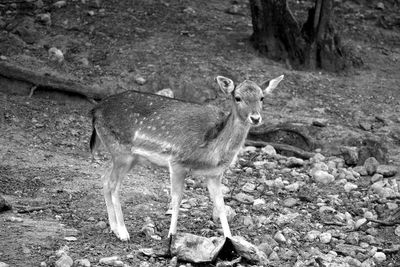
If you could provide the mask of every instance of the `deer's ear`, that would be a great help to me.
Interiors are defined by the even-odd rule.
[[[277,86],[282,80],[284,77],[284,75],[282,75],[278,77],[270,80],[262,84],[262,88],[266,88],[263,90],[264,94],[270,94]]]
[[[217,82],[222,91],[226,94],[231,94],[235,88],[234,83],[231,79],[221,76],[217,76],[216,79]]]

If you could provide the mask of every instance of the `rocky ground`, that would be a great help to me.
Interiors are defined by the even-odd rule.
[[[336,25],[341,31],[344,42],[363,60],[364,65],[341,74],[289,70],[282,64],[260,57],[247,40],[251,33],[251,21],[245,2],[211,1],[204,3],[192,1],[111,1],[33,1],[0,3],[0,60],[34,68],[45,68],[87,84],[108,88],[111,93],[133,88],[153,92],[170,87],[177,97],[201,102],[219,96],[213,78],[217,75],[224,75],[240,81],[247,77],[259,81],[285,74],[285,78],[273,98],[265,100],[264,119],[271,124],[288,122],[310,125],[319,129],[316,138],[321,147],[314,150],[315,156],[308,160],[277,154],[271,146],[261,148],[245,147],[236,164],[226,173],[224,190],[233,234],[243,237],[264,252],[271,266],[400,266],[400,196],[399,192],[400,140],[400,89],[400,36],[398,6],[394,0],[368,4],[361,1],[338,1]],[[143,165],[127,176],[121,193],[126,223],[131,236],[131,242],[120,242],[109,231],[100,178],[107,165],[108,154],[102,154],[93,161],[88,150],[91,124],[88,112],[94,104],[79,96],[54,92],[39,88],[29,97],[32,84],[2,78],[0,85],[0,193],[4,198],[0,202],[5,211],[0,214],[0,266],[248,266],[260,264],[237,259],[237,255],[206,264],[187,263],[178,258],[158,256],[151,252],[155,248],[164,247],[170,218],[166,213],[169,200],[167,171]],[[188,177],[178,231],[208,237],[221,236],[221,231],[212,216],[212,208],[202,177]],[[360,162],[360,143],[371,139],[383,149],[385,160],[376,155]],[[289,1],[297,17],[305,15],[303,7],[311,5],[311,1]],[[347,154],[331,153],[333,148],[346,148]]]

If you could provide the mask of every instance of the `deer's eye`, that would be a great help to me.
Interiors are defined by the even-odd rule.
[[[239,97],[235,97],[235,101],[237,102],[241,102],[243,100]]]
[[[264,97],[261,97],[260,99],[261,103],[264,99]]]

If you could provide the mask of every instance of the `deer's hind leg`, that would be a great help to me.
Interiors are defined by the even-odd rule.
[[[103,178],[103,191],[107,208],[108,215],[110,227],[111,229],[120,240],[125,241],[129,240],[129,234],[124,223],[123,215],[120,201],[119,190],[120,189],[122,180],[137,161],[137,157],[136,156],[124,154],[122,155],[114,156],[112,162],[112,166],[106,173]]]

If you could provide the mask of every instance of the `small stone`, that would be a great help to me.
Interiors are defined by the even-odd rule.
[[[10,267],[10,265],[6,263],[2,262],[0,262],[0,267]]]
[[[286,163],[287,167],[291,168],[298,167],[302,167],[304,164],[304,160],[299,158],[293,157],[289,157]]]
[[[359,219],[355,222],[354,227],[356,230],[360,228],[362,226],[368,222],[369,221],[365,218],[360,218],[362,219]]]
[[[340,148],[341,152],[346,164],[350,166],[356,165],[358,161],[359,157],[358,156],[358,149],[355,147],[349,147],[345,146]]]
[[[178,262],[178,257],[176,256],[174,256],[170,261],[168,266],[174,267],[177,266]]]
[[[51,17],[50,13],[41,13],[43,14],[38,14],[36,17],[37,21],[38,21],[43,24],[49,26],[51,25]]]
[[[253,226],[254,224],[252,217],[249,215],[241,217],[243,218],[243,225],[249,227]]]
[[[90,11],[87,11],[87,14],[90,16],[94,16],[95,14],[96,13],[92,10],[88,10]]]
[[[56,61],[60,63],[64,60],[64,55],[62,51],[54,47],[51,47],[48,51],[48,55],[50,60],[52,61]]]
[[[62,1],[58,1],[53,4],[53,6],[57,8],[61,8],[66,6],[66,1],[60,0]]]
[[[331,242],[332,236],[332,234],[328,232],[324,232],[326,233],[321,233],[319,237],[321,243],[327,244]]]
[[[63,253],[59,259],[55,262],[54,266],[57,267],[71,267],[73,265],[73,261],[72,258],[65,253]]]
[[[260,199],[255,199],[253,203],[253,206],[263,205],[267,204],[266,203],[265,199],[259,198]]]
[[[41,262],[40,265],[40,267],[47,267],[47,263],[45,262]],[[0,267],[2,266],[0,262]]]
[[[385,8],[385,7],[383,3],[382,2],[378,2],[376,5],[376,8],[380,10],[386,9]]]
[[[77,238],[73,236],[68,236],[70,237],[64,237],[64,240],[71,242],[77,241]]]
[[[87,259],[80,259],[76,260],[74,264],[76,265],[74,266],[81,267],[90,267],[91,265],[90,261]]]
[[[123,266],[123,262],[121,261],[120,260],[118,256],[113,256],[109,257],[106,257],[102,258],[99,260],[99,264],[107,265],[112,266]]]
[[[400,237],[400,225],[398,226],[397,226],[394,232],[396,233],[394,234]]]
[[[320,170],[316,170],[318,171],[313,172],[313,177],[316,182],[324,184],[328,184],[334,181],[335,180],[334,176],[325,171]]]
[[[384,178],[385,177],[391,177],[395,175],[397,173],[398,169],[396,166],[390,165],[379,165],[377,168],[376,173],[382,174]]]
[[[269,260],[272,261],[279,261],[279,257],[276,251],[273,251],[269,256]]]
[[[261,150],[262,153],[267,155],[270,156],[275,156],[277,153],[274,147],[270,145],[266,145],[268,146],[263,147]]]
[[[136,75],[134,78],[135,82],[140,85],[144,85],[147,81],[146,79],[139,75]]]
[[[299,182],[295,182],[291,184],[285,186],[285,188],[287,191],[294,192],[298,191],[300,187],[300,183]]]
[[[99,229],[103,229],[107,228],[107,223],[103,221],[100,221],[94,226]]]
[[[372,124],[370,122],[366,121],[363,121],[359,122],[359,125],[362,130],[366,131],[370,131],[372,128]]]
[[[325,156],[324,156],[320,153],[316,153],[310,160],[310,162],[314,163],[321,162],[325,160]]]
[[[275,240],[279,243],[286,243],[286,239],[284,235],[283,235],[281,231],[278,231],[274,236],[274,240]]]
[[[320,236],[321,232],[316,230],[312,230],[308,232],[307,233],[305,237],[306,240],[310,242],[313,242],[314,241]]]
[[[240,202],[248,203],[252,203],[251,204],[254,202],[254,197],[251,195],[244,193],[241,192],[241,193],[236,194],[235,198]]]
[[[363,166],[364,166],[368,174],[368,175],[372,175],[376,172],[378,165],[379,167],[379,162],[377,161],[375,157],[371,157],[366,159]]]
[[[258,248],[268,256],[273,252],[273,250],[272,246],[268,243],[260,243],[262,244],[258,245]]]
[[[350,244],[354,245],[358,245],[359,241],[359,233],[357,232],[352,232],[346,237],[345,241]]]
[[[373,257],[375,262],[377,263],[381,263],[386,260],[386,256],[385,253],[381,252],[376,252]]]
[[[390,210],[394,210],[398,209],[398,204],[392,202],[388,202],[387,204],[386,202],[386,205],[389,211]]]
[[[288,198],[283,201],[283,205],[286,207],[292,207],[296,205],[297,205],[298,201],[297,199],[293,198],[289,197],[291,198]]]
[[[0,195],[0,212],[6,211],[12,209],[11,205],[7,202],[5,198]]]
[[[166,88],[161,90],[155,93],[158,95],[165,96],[170,98],[174,98],[174,91],[173,93],[172,89],[168,88]]]
[[[91,217],[88,218],[87,221],[96,221],[96,219],[95,218],[91,216]]]
[[[359,187],[355,184],[348,182],[344,185],[344,188],[345,192],[349,193],[353,190],[358,188]]]
[[[7,217],[5,220],[5,221],[14,222],[23,222],[23,219],[19,217],[9,216],[11,217]]]
[[[242,191],[249,193],[254,192],[256,189],[256,185],[253,183],[248,182],[242,187]]]
[[[352,169],[360,175],[363,176],[367,176],[368,174],[368,173],[365,167],[363,166],[357,166]]]
[[[374,183],[378,181],[381,181],[383,179],[383,175],[376,173],[371,177],[371,182]]]

